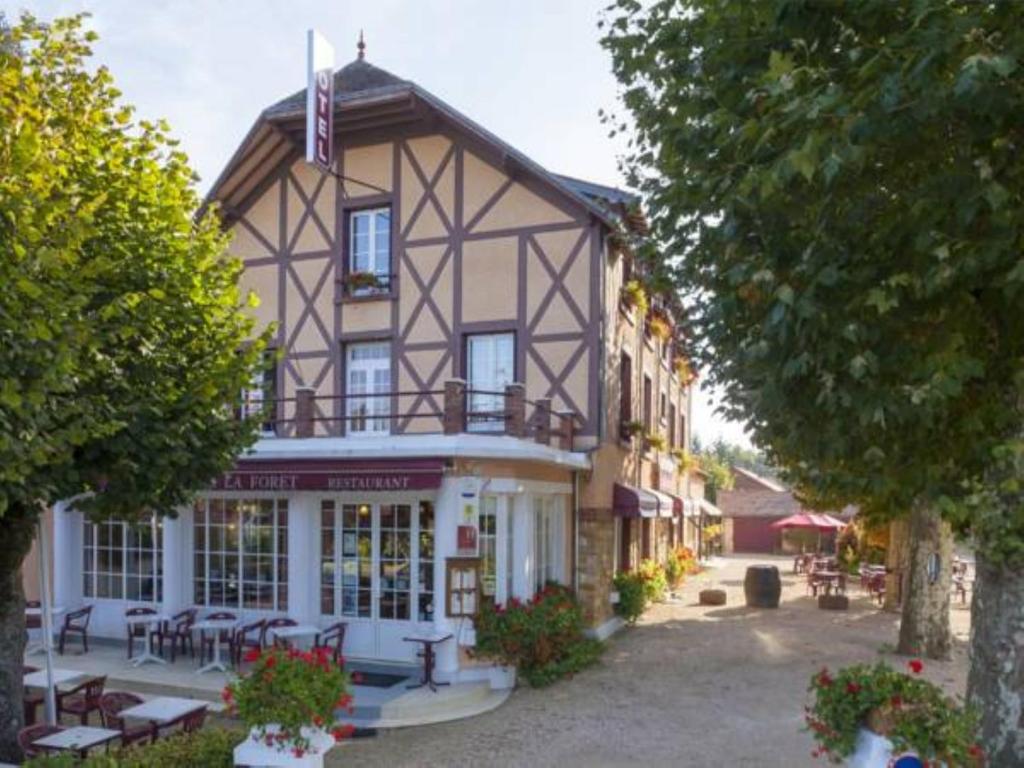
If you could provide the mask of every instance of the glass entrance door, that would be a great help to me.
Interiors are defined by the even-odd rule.
[[[433,620],[433,582],[434,514],[431,502],[395,504],[339,503],[332,499],[323,499],[321,505],[321,614],[347,621],[345,653],[352,656],[412,660],[416,648],[402,640],[414,623],[427,623]]]

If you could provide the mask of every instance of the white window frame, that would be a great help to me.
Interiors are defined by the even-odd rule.
[[[153,544],[152,548],[128,547],[128,527],[140,527],[148,524],[143,521],[132,523],[125,521],[107,520],[94,523],[86,521],[84,525],[82,544],[83,558],[83,595],[91,599],[146,603],[161,603],[163,598],[163,523],[154,513],[148,521]],[[99,550],[104,549],[115,550],[111,547],[99,547],[98,540],[100,526],[121,526],[121,543],[119,548],[121,559],[120,567],[116,570],[109,567],[101,572],[99,568]],[[154,586],[152,598],[128,597],[128,580],[130,576],[142,578],[146,576],[152,578]],[[145,551],[152,555],[152,570],[146,574],[128,571],[129,552],[140,554]],[[120,597],[101,596],[97,593],[100,576],[107,577],[121,577]]]
[[[533,533],[532,586],[535,593],[539,591],[550,581],[564,583],[563,558],[565,541],[564,536],[564,509],[562,496],[557,495],[536,495],[533,501]]]
[[[470,391],[467,408],[470,414],[467,420],[467,430],[474,432],[502,432],[506,426],[501,418],[481,416],[474,418],[473,413],[504,411],[505,401],[503,393],[506,386],[514,381],[515,375],[516,343],[516,334],[512,331],[493,333],[467,334],[465,343],[467,387]],[[474,347],[478,344],[486,344],[490,346],[488,362],[495,363],[499,355],[504,351],[500,346],[506,342],[509,357],[505,379],[490,378],[494,370],[475,371]],[[492,392],[497,394],[484,394],[474,393],[473,389],[479,389],[486,393]],[[481,380],[485,375],[487,379]]]
[[[391,381],[391,345],[389,341],[372,341],[347,344],[345,353],[346,435],[354,437],[365,437],[391,434],[391,397],[358,397],[359,394],[390,394],[392,390]],[[381,356],[357,358],[357,351],[373,349],[385,350]],[[358,392],[352,376],[358,372],[365,376],[365,392]],[[385,374],[386,384],[378,382],[378,374]]]
[[[273,350],[268,350],[264,357],[261,368],[254,372],[248,387],[242,389],[241,398],[241,413],[243,420],[263,415],[266,401],[270,400],[273,408],[273,402],[276,396],[276,374],[277,368]],[[271,410],[266,421],[262,421],[260,427],[260,435],[264,437],[271,437],[276,436],[276,413]]]
[[[382,288],[365,287],[355,289],[350,293],[354,296],[367,295],[382,292],[384,285],[390,290],[391,276],[391,208],[387,206],[351,211],[349,215],[349,231],[348,235],[349,253],[348,265],[349,273],[366,272],[374,274],[382,284]],[[357,269],[356,264],[357,256],[364,254],[356,250],[356,221],[365,221],[367,226],[367,249],[365,253],[367,263],[365,269]],[[387,244],[385,250],[377,250],[378,236],[381,232],[378,223],[379,214],[387,214],[387,229],[383,233]]]

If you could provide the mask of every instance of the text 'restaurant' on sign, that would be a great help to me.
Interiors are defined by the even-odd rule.
[[[326,171],[331,169],[333,162],[333,93],[334,49],[318,31],[310,29],[307,36],[308,58],[307,74],[306,149],[306,161]]]

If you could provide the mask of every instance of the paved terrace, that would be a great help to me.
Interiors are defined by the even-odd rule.
[[[803,578],[791,576],[792,558],[738,557],[722,560],[722,566],[687,583],[678,602],[654,607],[636,626],[612,637],[602,665],[565,682],[542,690],[517,689],[503,707],[475,718],[432,726],[383,731],[377,738],[353,741],[334,753],[328,765],[367,766],[489,765],[494,766],[632,766],[747,766],[789,768],[826,764],[811,758],[812,740],[802,729],[806,689],[811,674],[822,667],[888,658],[898,666],[906,659],[887,655],[897,638],[898,616],[884,613],[851,585],[851,609],[848,613],[822,612],[806,593]],[[776,611],[743,608],[742,581],[747,564],[776,563],[783,574],[783,603]],[[966,682],[969,610],[956,601],[952,615],[957,644],[952,662],[926,664],[925,675],[954,693],[964,693]],[[728,605],[716,608],[695,606],[697,590],[712,585],[727,589]]]

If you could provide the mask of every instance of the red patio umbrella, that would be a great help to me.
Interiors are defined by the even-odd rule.
[[[772,523],[769,527],[782,530],[791,528],[816,530],[818,534],[817,550],[821,551],[821,532],[837,531],[846,527],[846,523],[827,514],[809,513],[798,513]]]

